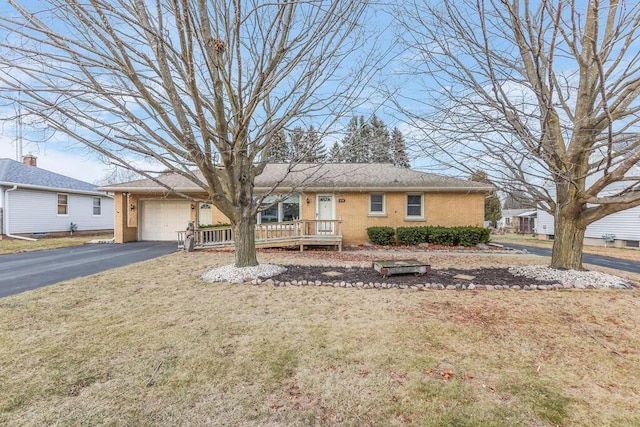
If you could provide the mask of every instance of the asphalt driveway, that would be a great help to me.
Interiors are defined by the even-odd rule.
[[[633,261],[616,258],[605,256],[583,253],[583,262],[590,264],[633,273],[640,273],[640,263]],[[550,257],[552,253],[551,249],[508,243],[501,243],[504,247],[521,250],[525,250],[533,255],[546,256]]]
[[[133,242],[125,244],[94,244],[47,250],[4,255],[0,255],[0,297],[11,295],[67,280],[85,276],[134,263],[143,261],[177,251],[177,242]]]

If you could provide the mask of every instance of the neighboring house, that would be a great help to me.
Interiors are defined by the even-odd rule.
[[[586,245],[601,246],[612,246],[624,248],[640,248],[640,206],[636,207],[612,214],[590,224],[586,229],[584,242]],[[554,235],[554,217],[548,213],[542,210],[538,210],[537,215],[538,221],[537,232],[541,239],[553,239]]]
[[[273,194],[289,195],[287,199],[258,214],[257,222],[261,224],[294,220],[342,220],[343,244],[361,244],[368,241],[366,229],[372,226],[389,226],[393,227],[429,225],[452,226],[483,226],[485,196],[493,187],[480,183],[420,172],[387,164],[303,164],[293,167],[293,171],[287,175],[290,164],[269,164],[255,180],[255,194],[259,195],[276,188]],[[202,190],[183,176],[173,173],[168,173],[157,177],[166,187],[147,179],[100,187],[104,191],[114,192],[115,201],[115,241],[119,243],[140,240],[177,240],[177,232],[185,229],[189,220],[201,225],[230,222],[210,203],[198,203],[175,196],[172,192],[180,192],[196,198],[207,198]],[[266,203],[275,200],[267,198]]]
[[[10,159],[0,158],[0,237],[29,236],[33,234],[41,234],[67,232],[71,231],[71,224],[75,224],[75,232],[110,230],[114,229],[113,198],[105,193],[97,190],[97,186],[36,167],[36,157],[27,154],[21,163]]]
[[[500,221],[498,221],[498,229],[507,232],[513,233],[532,234],[536,232],[536,215],[537,213],[535,209],[528,208],[524,209],[502,209],[502,217]]]

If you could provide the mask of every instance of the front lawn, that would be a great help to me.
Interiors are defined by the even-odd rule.
[[[85,235],[81,236],[59,237],[41,238],[36,241],[31,241],[16,239],[6,239],[0,240],[0,255],[14,253],[39,250],[60,248],[72,246],[82,245],[96,239],[112,239],[114,234],[109,234],[107,235],[99,235],[89,236]]]
[[[440,291],[372,290],[319,287],[276,287],[203,283],[198,277],[206,268],[231,262],[232,253],[179,253],[0,300],[0,425],[196,425],[251,426],[363,425],[474,426],[640,425],[640,369],[640,300],[638,291]],[[500,260],[478,256],[429,255],[432,266],[484,264],[541,262],[538,258],[506,256]],[[260,260],[272,262],[326,263],[319,254],[261,253]]]

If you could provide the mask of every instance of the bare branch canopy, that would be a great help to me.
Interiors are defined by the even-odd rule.
[[[29,114],[39,118],[51,132],[59,132],[97,151],[115,165],[133,170],[151,179],[159,172],[170,171],[183,175],[201,187],[211,201],[233,222],[240,247],[236,265],[256,265],[252,226],[259,204],[253,200],[253,181],[265,166],[266,155],[275,135],[298,120],[328,128],[332,121],[351,113],[374,69],[365,47],[372,45],[361,24],[367,12],[367,2],[304,0],[272,2],[229,0],[91,0],[86,2],[50,0],[33,4],[9,0],[12,12],[0,18],[0,97],[15,101],[19,92],[21,105]]]

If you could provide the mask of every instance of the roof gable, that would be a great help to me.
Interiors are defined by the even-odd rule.
[[[59,190],[63,190],[87,192],[97,192],[97,186],[92,184],[32,166],[27,165],[12,159],[0,158],[0,184],[9,185],[24,185],[32,187],[49,188]]]

